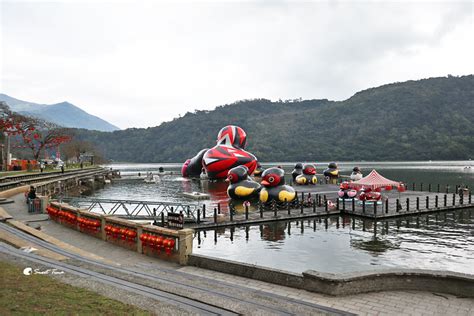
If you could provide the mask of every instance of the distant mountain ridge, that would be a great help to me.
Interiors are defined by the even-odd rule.
[[[0,101],[4,101],[9,105],[12,110],[26,115],[30,115],[36,117],[52,122],[65,127],[76,128],[82,128],[92,130],[108,132],[119,130],[121,129],[98,117],[88,113],[76,106],[68,102],[63,102],[55,104],[40,104],[16,99],[5,94],[0,94]]]
[[[76,130],[77,138],[94,143],[108,159],[125,162],[179,162],[195,155],[200,149],[214,146],[218,131],[224,126],[231,124],[240,126],[247,132],[247,150],[254,153],[260,161],[291,161],[406,160],[453,160],[474,159],[474,75],[458,77],[450,76],[389,84],[361,91],[345,101],[311,100],[296,100],[284,102],[274,102],[264,99],[245,100],[218,107],[212,111],[196,111],[157,126],[149,128],[133,128],[110,133]]]

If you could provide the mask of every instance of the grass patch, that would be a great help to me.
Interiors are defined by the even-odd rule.
[[[23,269],[4,262],[0,262],[0,315],[35,315],[39,314],[54,315],[149,315],[152,314],[134,306],[122,303],[102,296],[92,291],[65,284],[47,276],[35,274],[27,276],[23,275]]]

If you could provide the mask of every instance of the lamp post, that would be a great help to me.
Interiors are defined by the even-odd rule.
[[[10,137],[9,133],[5,132],[4,133],[5,141],[5,145],[2,145],[2,151],[3,165],[4,163],[3,169],[6,171],[8,171],[8,167],[11,163],[10,150]],[[5,157],[4,155],[5,153]]]

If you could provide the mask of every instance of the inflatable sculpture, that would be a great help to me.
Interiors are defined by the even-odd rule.
[[[248,168],[245,166],[239,166],[229,170],[227,178],[229,185],[227,189],[227,193],[230,198],[235,199],[249,199],[258,197],[261,186],[260,184],[250,179],[248,175]]]
[[[369,188],[362,188],[359,192],[359,200],[362,201],[375,202],[380,200],[382,196],[380,192],[374,191],[373,191]]]
[[[346,182],[341,183],[339,192],[338,193],[339,198],[344,199],[351,199],[355,198],[357,194],[357,190],[351,188],[349,183],[345,181]]]
[[[302,174],[298,175],[295,180],[296,183],[300,185],[317,184],[316,170],[314,165],[312,164],[305,164],[303,167]]]
[[[285,185],[285,175],[284,170],[280,168],[272,167],[264,171],[262,175],[262,183],[263,187],[260,192],[260,201],[264,203],[268,203],[273,201],[280,202],[289,202],[293,201],[296,197],[296,192],[291,186]]]
[[[217,141],[217,145],[208,150],[202,150],[196,156],[185,163],[182,168],[182,176],[199,177],[201,169],[197,175],[193,173],[200,161],[202,166],[205,170],[207,175],[210,180],[223,179],[227,177],[228,172],[230,169],[240,165],[245,165],[249,170],[249,174],[252,174],[257,165],[257,160],[254,155],[244,150],[246,143],[246,134],[244,130],[237,126],[230,125],[221,129],[218,135]]]
[[[293,171],[292,172],[292,177],[293,181],[295,181],[297,176],[301,175],[303,172],[303,164],[301,163],[297,163],[295,166]]]
[[[183,165],[181,171],[183,177],[200,177],[203,168],[202,163],[202,161],[204,154],[210,149],[206,148],[200,151],[197,155],[190,159],[186,160],[186,161]]]
[[[264,170],[259,162],[257,162],[257,164],[256,168],[253,173],[253,176],[256,177],[261,177],[262,174]]]
[[[353,172],[351,173],[350,178],[353,181],[357,181],[361,179],[362,179],[363,176],[361,172],[359,166],[358,168],[357,166],[353,168]]]
[[[337,180],[339,176],[339,172],[337,164],[334,162],[332,162],[328,164],[328,167],[323,173],[327,180],[331,183],[336,183]]]

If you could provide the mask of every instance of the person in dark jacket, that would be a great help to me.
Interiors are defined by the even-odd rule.
[[[36,198],[36,190],[34,186],[30,186],[30,189],[27,196],[29,200],[32,200]]]

